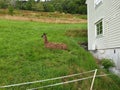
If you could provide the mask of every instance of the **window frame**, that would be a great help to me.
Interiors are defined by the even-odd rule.
[[[97,38],[102,37],[103,37],[104,31],[104,29],[103,22],[104,24],[103,19],[101,19],[95,23],[95,34]]]
[[[103,4],[103,0],[94,0],[94,6],[95,8],[98,7],[102,2]]]

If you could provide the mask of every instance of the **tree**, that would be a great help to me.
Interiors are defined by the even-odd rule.
[[[32,10],[33,6],[34,6],[35,2],[34,0],[30,0],[28,1],[27,2],[25,8],[27,10]]]
[[[47,12],[54,12],[55,10],[55,9],[54,5],[50,2],[46,2],[42,5],[44,6],[44,11]]]
[[[34,4],[32,9],[35,11],[44,11],[44,7],[42,3],[41,2],[37,2],[39,3]]]
[[[9,6],[10,5],[11,5],[18,9],[27,10],[42,11],[48,12],[52,12],[56,11],[68,13],[77,14],[86,14],[87,12],[87,6],[85,5],[85,1],[87,0],[45,0],[45,2],[39,2],[42,0],[37,0],[37,2],[35,2],[35,0],[22,1],[16,0],[0,0],[0,8],[8,8]]]
[[[4,9],[8,7],[8,5],[9,1],[7,0],[0,0],[0,8],[3,8]]]
[[[79,5],[78,12],[76,13],[83,14],[87,14],[87,7],[85,5],[81,5],[80,7]]]

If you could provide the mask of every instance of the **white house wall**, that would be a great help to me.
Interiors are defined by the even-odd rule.
[[[88,49],[91,50],[95,50],[95,48],[100,49],[102,49],[104,46],[104,37],[98,38],[96,38],[96,34],[95,25],[96,22],[103,18],[104,20],[104,15],[105,11],[101,9],[104,9],[104,4],[103,6],[104,3],[97,7],[94,6],[94,0],[89,0],[87,1],[88,5],[87,3],[88,7]]]
[[[108,13],[105,14],[106,20],[106,24],[105,22],[106,28],[105,29],[107,37],[106,38],[106,45],[107,47],[105,48],[116,48],[120,47],[120,0],[111,0],[112,5],[109,7]]]
[[[95,39],[95,33],[94,28],[95,30],[94,26],[93,21],[94,23],[94,12],[95,14],[94,10],[94,6],[93,2],[94,4],[93,0],[87,0],[88,5],[87,3],[88,10],[87,8],[88,12],[88,46],[89,50],[92,50],[92,44],[94,43]]]
[[[120,47],[120,0],[103,0],[103,4],[102,2],[99,6],[95,7],[94,4],[94,0],[87,0],[88,10],[88,49],[91,50],[100,49],[104,49],[113,48]],[[95,23],[101,19],[103,19],[103,35],[102,37],[98,37],[98,39],[96,36]]]
[[[104,33],[105,29],[105,14],[106,12],[104,10],[104,3],[105,5],[104,1],[105,0],[103,0],[103,4],[102,2],[97,8],[96,6],[95,11],[94,15],[96,15],[94,17],[95,19],[93,23],[94,24],[95,38],[95,48],[98,49],[103,49],[105,46],[105,31]],[[103,23],[103,36],[99,37],[98,38],[96,34],[95,23],[98,22],[100,20],[102,19]]]
[[[106,58],[113,60],[114,64],[115,62],[116,68],[115,67],[114,72],[119,73],[120,76],[120,0],[103,0],[103,3],[102,3],[97,7],[94,6],[94,0],[87,0],[88,12],[88,49],[91,50],[91,51],[95,57],[99,59]],[[103,36],[99,37],[96,37],[96,34],[95,23],[100,20],[101,18],[103,21]]]

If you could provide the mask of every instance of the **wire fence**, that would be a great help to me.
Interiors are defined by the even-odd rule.
[[[82,78],[69,81],[57,83],[43,86],[29,89],[25,89],[28,90],[35,90],[39,89],[52,87],[60,85],[68,84],[71,83],[85,80],[90,79],[92,79],[90,90],[94,89],[93,88],[94,82],[96,77],[101,77],[109,75],[110,74],[96,75],[98,70],[96,69],[94,70],[93,70],[81,73],[75,74],[64,76],[53,78],[49,79],[41,80],[30,82],[21,83],[8,85],[2,86],[0,86],[0,88],[5,88],[14,87],[26,85],[38,83],[52,81],[61,79],[68,78],[81,75],[84,74],[86,74],[94,72],[92,76]]]

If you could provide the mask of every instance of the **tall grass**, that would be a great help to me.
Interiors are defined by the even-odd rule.
[[[0,86],[17,83],[39,80],[51,78],[65,75],[82,72],[98,68],[94,58],[93,57],[90,53],[86,51],[77,44],[78,41],[85,41],[82,38],[80,39],[72,37],[66,36],[66,32],[71,29],[75,30],[76,29],[86,29],[87,25],[85,24],[55,24],[45,23],[16,21],[0,20]],[[119,80],[120,80],[119,78],[115,76],[116,79],[109,77],[100,78],[96,79],[95,84],[95,90],[119,90],[120,88],[119,84],[120,84]],[[83,90],[87,90],[90,86],[91,79],[86,81],[84,81],[76,83],[68,84],[60,86],[53,87],[48,89],[47,87],[47,90],[76,90],[78,89]],[[49,41],[54,42],[66,43],[68,45],[69,51],[50,49],[45,48],[44,45],[43,40],[40,36],[44,33],[47,33],[48,39]],[[11,88],[7,88],[7,90],[25,90],[26,88],[41,87],[39,86],[44,85],[51,84],[57,82],[69,80],[69,79],[61,79],[61,80],[50,82],[40,83],[31,85],[27,85],[19,87]],[[77,79],[79,77],[75,77],[70,79]],[[84,76],[80,76],[80,77],[84,77],[87,75],[82,75]],[[100,72],[104,73],[105,72],[101,71]],[[90,75],[92,74],[88,74],[88,76]],[[111,85],[108,84],[111,83]]]

